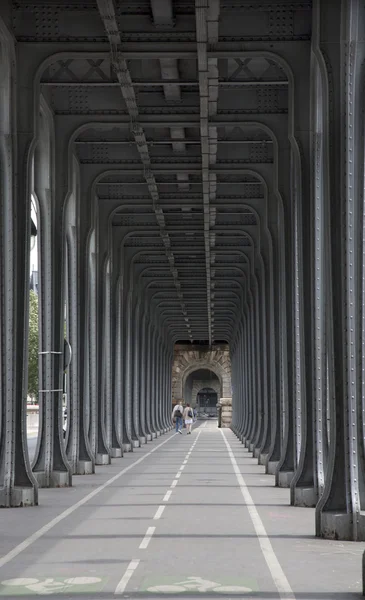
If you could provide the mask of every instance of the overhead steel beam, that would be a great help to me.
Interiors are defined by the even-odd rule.
[[[151,162],[145,133],[139,121],[139,111],[130,73],[127,62],[121,51],[121,38],[117,22],[113,0],[97,0],[99,11],[103,21],[108,37],[111,48],[112,58],[113,65],[120,85],[121,90],[129,115],[131,123],[131,128],[144,169],[144,176],[152,199],[153,207],[160,230],[160,234],[164,245],[177,293],[181,303],[181,309],[183,313],[187,318],[187,327],[189,338],[192,335],[188,318],[173,254],[171,250],[171,245],[169,236],[166,230],[165,220],[163,211],[159,204],[159,197],[157,185],[154,174],[151,170]]]

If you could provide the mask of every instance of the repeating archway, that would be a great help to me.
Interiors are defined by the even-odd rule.
[[[219,362],[215,360],[210,360],[206,357],[202,359],[197,359],[195,356],[190,364],[186,365],[185,369],[179,372],[175,385],[175,398],[182,398],[187,378],[192,373],[201,369],[206,369],[212,371],[217,376],[220,383],[220,393],[222,397],[231,397],[231,375],[228,363],[224,366]]]

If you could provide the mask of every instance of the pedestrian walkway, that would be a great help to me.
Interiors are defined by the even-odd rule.
[[[197,423],[191,436],[170,433],[98,470],[95,475],[76,477],[74,488],[40,490],[40,507],[0,510],[0,597],[65,597],[72,599],[104,600],[117,597],[134,599],[176,597],[215,599],[224,598],[335,600],[359,598],[363,544],[347,543],[316,539],[314,535],[314,510],[289,506],[289,490],[274,488],[274,478],[265,473],[230,430],[219,430],[215,422]]]

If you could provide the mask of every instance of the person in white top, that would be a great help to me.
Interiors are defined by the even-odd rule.
[[[176,426],[175,430],[177,434],[178,433],[182,434],[182,431],[181,431],[183,423],[182,421],[183,415],[184,410],[182,405],[180,404],[176,404],[173,410],[172,415],[172,420],[176,419]]]
[[[187,434],[191,434],[191,432],[193,421],[193,409],[191,408],[189,403],[187,403],[185,410],[184,408],[183,416],[187,430]]]

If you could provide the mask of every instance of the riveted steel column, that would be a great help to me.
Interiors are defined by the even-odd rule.
[[[158,406],[158,378],[157,380],[158,370],[157,366],[158,364],[158,337],[155,325],[154,323],[152,328],[153,336],[152,340],[153,342],[153,352],[152,359],[153,357],[152,370],[152,382],[153,380],[152,388],[153,392],[152,403],[152,409],[156,425],[156,430],[158,438],[161,434],[161,425],[159,421]]]
[[[159,337],[159,349],[160,347],[159,353],[160,357],[159,364],[159,386],[160,390],[159,397],[160,411],[159,409],[161,428],[163,433],[166,433],[167,431],[164,420],[164,360],[163,341],[161,335]]]
[[[135,303],[133,330],[133,419],[135,432],[140,444],[146,443],[146,438],[143,436],[140,425],[140,379],[141,367],[139,359],[140,359],[141,315],[141,309],[139,298]]]
[[[295,356],[295,331],[294,327],[295,313],[295,279],[294,246],[293,199],[295,192],[293,182],[288,165],[292,165],[290,150],[286,141],[280,144],[278,160],[279,178],[285,193],[282,210],[279,210],[280,220],[279,238],[275,241],[282,255],[282,270],[281,285],[282,295],[280,303],[281,307],[280,314],[281,348],[281,385],[282,407],[281,432],[281,453],[275,474],[276,485],[282,487],[289,487],[294,475],[295,465],[295,425],[296,389],[294,384]],[[290,184],[293,189],[289,189]]]
[[[66,453],[74,474],[94,473],[94,459],[88,435],[90,411],[90,404],[88,378],[88,320],[86,307],[88,302],[88,261],[85,257],[89,229],[91,225],[90,214],[81,198],[82,188],[80,180],[80,170],[78,160],[73,155],[72,160],[72,191],[67,201],[66,208],[66,225],[68,249],[68,313],[67,318],[68,336],[72,350],[72,357],[69,369],[68,385],[69,389],[67,425]],[[58,127],[57,132],[57,139],[63,143],[65,153],[67,154],[68,144],[68,137]]]
[[[80,342],[83,337],[83,333],[85,329],[85,313],[84,308],[85,284],[80,272],[80,251],[76,228],[71,227],[68,234],[68,250],[67,254],[68,260],[68,316],[67,321],[68,337],[72,350],[72,359],[69,367],[68,386],[69,395],[68,397],[67,414],[68,430],[67,435],[66,452],[73,474],[94,473],[94,462],[87,432],[85,416],[85,375],[83,358],[85,344]]]
[[[259,410],[259,424],[255,444],[254,457],[258,458],[260,454],[265,432],[265,413],[267,408],[268,392],[267,352],[265,341],[266,341],[266,320],[265,309],[267,300],[265,294],[266,290],[265,285],[265,271],[263,261],[261,257],[260,264],[260,270],[257,277],[258,286],[257,295],[258,325],[257,336],[259,340],[259,346],[258,361],[260,365],[260,374],[261,392]]]
[[[154,355],[155,359],[154,363],[155,375],[155,387],[154,385],[155,393],[155,411],[157,427],[160,434],[163,434],[163,429],[161,424],[160,405],[160,351],[158,331],[155,330],[155,346]]]
[[[152,436],[150,414],[150,410],[148,409],[149,395],[149,366],[148,345],[149,341],[148,326],[148,318],[145,310],[143,317],[142,328],[141,350],[142,354],[141,363],[141,417],[143,420],[143,429],[147,442],[152,440]]]
[[[104,357],[102,377],[102,388],[101,392],[104,396],[104,413],[106,441],[107,447],[110,453],[112,445],[112,379],[111,356],[111,334],[112,330],[111,321],[111,286],[110,263],[107,259],[105,267],[105,278],[104,301],[104,338],[103,343],[104,353]]]
[[[318,498],[318,491],[316,471],[314,425],[314,388],[313,384],[314,362],[314,295],[313,224],[314,226],[313,196],[311,187],[310,150],[310,121],[309,108],[310,56],[305,60],[304,50],[300,57],[301,65],[297,64],[295,75],[295,120],[296,136],[301,152],[293,148],[294,206],[294,213],[298,261],[299,305],[299,333],[301,338],[300,357],[300,374],[303,378],[301,401],[301,451],[298,463],[291,485],[291,503],[300,506],[315,506]]]
[[[164,419],[165,425],[168,431],[171,429],[171,424],[169,421],[169,386],[170,370],[170,366],[168,346],[168,341],[166,338],[164,349],[164,387],[165,391],[164,400]]]
[[[330,227],[330,277],[331,281],[329,309],[330,321],[328,330],[330,403],[330,438],[328,463],[323,494],[316,508],[316,535],[328,538],[359,541],[365,539],[365,483],[363,426],[364,356],[364,316],[363,312],[364,290],[364,180],[364,89],[363,68],[365,57],[365,39],[364,30],[365,10],[362,2],[348,1],[335,6],[333,12],[323,1],[315,4],[316,29],[313,43],[316,56],[320,62],[325,94],[328,142],[326,146],[326,184],[324,192],[325,202],[325,227]]]
[[[243,391],[244,383],[244,354],[243,350],[244,338],[244,319],[243,315],[242,315],[239,327],[239,331],[238,336],[236,354],[236,371],[237,391],[237,395],[239,406],[238,436],[241,442],[243,441],[244,421],[245,410],[244,409],[244,395]]]
[[[0,337],[0,380],[1,384],[0,407],[0,507],[33,505],[38,503],[37,485],[30,468],[27,444],[26,410],[27,380],[26,374],[27,356],[25,351],[26,335],[24,335],[24,324],[28,318],[28,279],[30,240],[30,178],[29,149],[33,139],[33,78],[18,78],[19,94],[19,118],[16,131],[16,117],[12,112],[17,104],[15,89],[15,52],[13,39],[0,18],[0,41],[2,62],[0,66],[0,85],[3,102],[0,115],[0,145],[2,168],[0,174],[0,317],[2,335]]]
[[[279,462],[281,449],[281,439],[282,425],[281,421],[282,413],[282,361],[281,352],[282,348],[281,339],[281,332],[280,328],[281,322],[282,290],[281,281],[282,273],[279,249],[277,247],[277,253],[274,257],[274,280],[277,286],[274,292],[274,333],[275,355],[275,376],[273,380],[273,391],[270,414],[271,420],[271,442],[266,461],[266,473],[275,474]]]
[[[257,398],[256,395],[256,374],[255,370],[256,364],[255,360],[256,356],[255,345],[255,333],[254,329],[255,321],[255,311],[253,294],[250,288],[248,292],[249,298],[250,313],[249,324],[249,361],[250,383],[250,397],[249,420],[247,435],[247,438],[245,442],[246,447],[251,451],[252,439],[254,434]],[[251,285],[252,281],[248,283]]]
[[[132,333],[133,299],[132,290],[127,291],[127,300],[126,313],[124,353],[125,353],[124,362],[125,367],[124,378],[125,406],[125,425],[128,438],[131,442],[131,450],[135,447],[139,447],[140,443],[136,432],[134,428],[133,401],[133,367],[132,363],[133,349]]]
[[[120,457],[123,453],[123,381],[122,377],[123,371],[123,339],[122,341],[123,327],[121,277],[118,277],[118,270],[115,264],[115,257],[112,260],[112,289],[111,304],[112,308],[111,312],[112,354],[112,435],[110,452],[112,457]]]
[[[143,311],[141,322],[140,334],[139,357],[139,362],[140,366],[138,375],[139,379],[139,420],[140,430],[145,442],[146,443],[152,439],[147,423],[146,414],[146,313]]]
[[[146,416],[150,431],[153,439],[157,438],[157,433],[153,410],[153,393],[152,386],[153,380],[152,371],[153,367],[152,362],[153,361],[152,354],[153,350],[152,337],[152,327],[150,319],[148,317],[147,338],[147,376],[146,378],[147,382],[146,405]]]
[[[67,192],[67,174],[68,170],[67,157],[59,152],[59,148],[55,148],[55,136],[52,113],[44,101],[41,105],[42,110],[39,119],[39,139],[34,158],[34,187],[38,200],[40,228],[38,237],[39,261],[39,424],[38,440],[33,465],[33,472],[40,487],[63,487],[72,485],[71,467],[68,463],[63,442],[62,423],[64,328],[64,272],[63,268],[64,250],[64,240],[62,224],[64,203]],[[51,160],[56,154],[55,166]]]
[[[105,325],[106,314],[108,314],[108,310],[106,306],[107,297],[105,291],[106,283],[106,257],[101,251],[101,245],[99,241],[97,248],[97,252],[95,258],[96,273],[95,298],[96,301],[91,303],[91,309],[95,311],[95,322],[96,328],[95,335],[92,336],[92,352],[95,353],[96,376],[97,386],[96,390],[97,396],[95,404],[96,408],[97,427],[96,429],[97,437],[95,449],[96,453],[95,461],[97,465],[110,464],[111,460],[110,452],[107,440],[106,425],[106,401],[104,384],[106,375],[106,365],[107,351],[106,347],[109,342]],[[100,229],[100,223],[98,223],[98,229]]]

